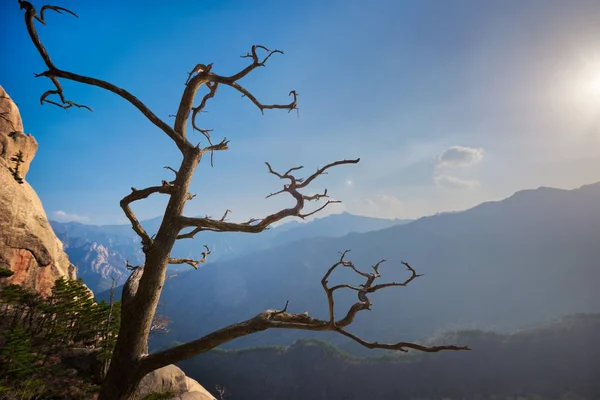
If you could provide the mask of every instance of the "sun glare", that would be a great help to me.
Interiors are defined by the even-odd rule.
[[[583,83],[583,90],[590,98],[592,100],[600,101],[600,64],[595,71],[590,71],[586,78],[587,82]]]
[[[596,57],[587,57],[572,65],[560,79],[566,90],[563,95],[558,97],[561,105],[560,106],[567,117],[573,119],[572,124],[587,124],[598,117],[600,108],[600,55]]]

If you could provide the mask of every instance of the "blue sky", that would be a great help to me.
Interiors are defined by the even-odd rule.
[[[214,169],[203,159],[192,185],[197,198],[187,204],[187,215],[219,215],[229,207],[235,220],[262,216],[292,202],[286,198],[263,199],[282,185],[265,171],[264,160],[281,169],[303,164],[308,172],[334,159],[361,157],[361,164],[338,168],[315,182],[315,191],[327,187],[333,197],[345,203],[329,211],[384,217],[413,218],[441,211],[466,209],[483,201],[501,199],[518,190],[541,186],[572,188],[600,179],[600,1],[470,1],[450,0],[428,1],[171,1],[83,2],[65,0],[55,3],[75,11],[80,19],[48,12],[48,24],[37,28],[55,64],[62,69],[107,80],[132,92],[165,121],[176,111],[188,72],[195,64],[214,62],[213,71],[225,75],[239,71],[248,61],[240,58],[254,43],[284,50],[285,54],[270,58],[268,65],[245,78],[243,83],[264,102],[285,102],[290,89],[299,91],[299,114],[273,110],[262,115],[251,103],[231,90],[220,90],[198,122],[204,127],[214,129],[213,137],[230,139],[231,151],[216,153]],[[0,54],[9,55],[0,65],[0,83],[20,107],[26,132],[34,135],[40,145],[27,179],[39,195],[50,218],[104,224],[125,222],[117,202],[133,187],[142,188],[172,177],[162,166],[179,164],[176,146],[127,102],[99,89],[63,81],[67,98],[91,106],[95,112],[39,105],[39,97],[52,83],[32,76],[44,67],[26,32],[17,0],[0,3],[0,36]],[[165,199],[159,197],[135,205],[141,219],[160,215]]]

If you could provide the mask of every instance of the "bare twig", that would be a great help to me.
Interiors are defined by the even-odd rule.
[[[164,166],[163,168],[171,171],[175,174],[175,178],[177,178],[178,172],[179,171],[177,171],[171,167],[169,166]]]
[[[220,220],[221,222],[225,221],[226,218],[229,213],[231,213],[231,210],[229,209],[227,209],[223,215]]]
[[[210,130],[201,129],[196,126],[196,118],[199,113],[204,110],[207,101],[215,95],[218,87],[218,83],[207,82],[206,85],[209,89],[209,93],[204,96],[198,106],[192,109],[192,128],[200,132],[205,136],[208,141],[210,145],[212,145],[209,134]]]
[[[274,54],[284,54],[283,51],[277,50],[270,50],[266,47],[261,45],[252,45],[251,52],[244,55],[240,58],[252,58],[252,63],[241,71],[233,75],[226,78],[227,80],[232,81],[236,81],[241,79],[253,70],[259,67],[263,67],[268,59]],[[267,54],[261,61],[257,52],[259,49],[267,52]]]
[[[211,253],[209,249],[205,244],[204,246],[206,250],[202,253],[202,258],[198,260],[191,259],[187,258],[170,258],[168,262],[170,264],[187,264],[191,266],[196,269],[198,269],[198,265],[204,263],[206,260],[208,255]]]
[[[126,269],[129,270],[134,271],[139,268],[142,266],[135,266],[131,264],[130,263],[128,259],[126,261]]]
[[[44,14],[45,10],[48,9],[52,10],[62,15],[62,11],[66,12],[78,18],[78,16],[73,12],[67,9],[60,7],[56,6],[44,5],[40,10],[40,14],[39,18],[36,14],[35,18],[43,24],[45,25]]]
[[[276,311],[272,314],[274,315],[278,315],[286,312],[288,308],[289,304],[289,300],[287,300],[285,305],[283,309],[278,311]]]

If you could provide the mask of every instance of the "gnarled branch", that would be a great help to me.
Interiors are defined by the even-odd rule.
[[[198,265],[203,263],[206,261],[207,257],[211,253],[209,249],[205,244],[204,246],[206,250],[202,253],[202,258],[198,260],[186,258],[170,258],[168,262],[170,264],[187,264],[191,266],[196,269],[198,269]]]
[[[184,138],[186,137],[186,126],[188,122],[190,110],[192,113],[192,127],[204,135],[212,146],[210,139],[210,130],[199,128],[196,124],[196,116],[204,110],[207,100],[214,97],[219,84],[230,86],[241,93],[244,97],[248,97],[264,114],[264,109],[286,109],[290,111],[297,108],[297,92],[292,90],[289,95],[294,98],[289,104],[263,104],[249,91],[237,82],[256,68],[264,66],[267,60],[274,54],[278,53],[283,54],[281,50],[269,50],[267,47],[259,45],[253,45],[250,52],[241,57],[252,59],[252,63],[234,75],[228,76],[219,75],[212,72],[212,63],[207,65],[201,64],[197,64],[188,74],[186,85],[176,116],[174,129]],[[204,95],[200,103],[197,107],[193,106],[196,95],[199,89],[202,85],[206,85],[209,89],[208,93]],[[258,50],[266,51],[267,55],[261,59],[258,54]]]
[[[40,101],[66,108],[75,107],[85,108],[91,111],[91,108],[76,103],[66,99],[61,85],[58,79],[62,78],[102,88],[116,94],[130,103],[138,109],[147,119],[164,132],[173,140],[182,152],[187,148],[191,147],[191,144],[178,134],[167,124],[157,116],[143,103],[129,92],[110,83],[99,79],[89,77],[58,69],[52,61],[47,51],[43,45],[35,28],[34,19],[36,19],[45,25],[44,12],[47,9],[61,13],[63,11],[76,16],[73,12],[61,7],[51,6],[46,6],[42,7],[38,16],[34,6],[28,1],[19,0],[20,8],[25,10],[25,20],[28,32],[36,48],[47,66],[48,70],[42,73],[36,75],[36,77],[48,77],[53,83],[56,89],[47,91],[41,96]],[[58,95],[60,102],[47,99],[47,98],[52,95]]]
[[[301,178],[297,178],[290,173],[303,167],[295,167],[291,168],[283,174],[274,171],[269,163],[266,164],[270,173],[280,178],[289,180],[289,184],[284,185],[283,189],[278,192],[270,194],[267,198],[284,192],[289,193],[296,201],[296,206],[281,210],[261,219],[253,219],[249,221],[241,223],[226,222],[224,219],[216,220],[207,216],[203,218],[179,217],[179,225],[181,229],[193,227],[191,231],[178,235],[178,239],[192,238],[198,233],[202,231],[227,232],[237,232],[256,233],[264,231],[272,224],[285,218],[295,216],[303,219],[320,211],[330,204],[340,202],[336,200],[329,200],[323,205],[316,210],[308,213],[302,213],[306,201],[314,201],[328,196],[326,190],[323,194],[309,195],[304,195],[297,190],[300,188],[304,188],[319,175],[326,173],[326,170],[332,167],[344,164],[357,164],[361,159],[343,160],[331,163],[322,168],[318,169],[315,173],[305,180]]]
[[[356,314],[361,310],[370,309],[371,304],[366,297],[366,293],[372,293],[385,287],[394,286],[405,286],[417,277],[421,276],[407,263],[402,263],[410,271],[410,276],[403,282],[377,285],[373,285],[374,281],[380,277],[379,268],[384,259],[373,266],[374,273],[368,273],[358,270],[351,261],[344,259],[349,250],[345,250],[341,255],[340,259],[328,269],[321,282],[327,296],[329,311],[329,320],[323,320],[309,316],[307,312],[300,314],[287,312],[289,300],[281,310],[267,310],[248,320],[228,326],[196,340],[162,351],[148,355],[142,359],[142,370],[151,370],[195,356],[237,338],[269,329],[292,329],[312,331],[335,331],[370,349],[385,349],[406,352],[410,349],[425,352],[437,352],[447,350],[470,350],[470,347],[453,345],[435,346],[431,347],[409,342],[385,343],[369,342],[343,329],[352,323]],[[346,288],[357,291],[359,299],[357,303],[353,304],[344,318],[336,321],[334,314],[334,291],[342,288]],[[367,280],[359,287],[343,284],[332,287],[328,287],[328,279],[338,266],[349,268]]]

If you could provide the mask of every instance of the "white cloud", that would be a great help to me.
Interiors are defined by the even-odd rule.
[[[473,165],[478,163],[483,159],[483,148],[476,148],[460,146],[452,146],[445,150],[438,156],[437,165],[439,167],[464,167]]]
[[[442,174],[435,177],[435,182],[438,187],[441,187],[453,189],[470,189],[475,187],[479,185],[479,182],[475,180],[467,180],[461,179],[450,175]]]
[[[379,194],[368,198],[357,200],[347,202],[348,211],[354,214],[382,218],[396,218],[401,216],[405,205],[395,196],[384,194]]]
[[[462,190],[469,189],[479,186],[479,182],[476,180],[463,179],[448,173],[449,170],[453,170],[460,167],[470,167],[482,161],[484,150],[481,148],[476,148],[461,146],[451,146],[439,154],[435,170],[434,180],[437,187]]]
[[[72,222],[70,221],[79,222],[85,222],[89,221],[89,218],[85,216],[75,214],[71,214],[64,211],[59,210],[52,212],[53,218],[53,219],[57,221],[58,222]]]

